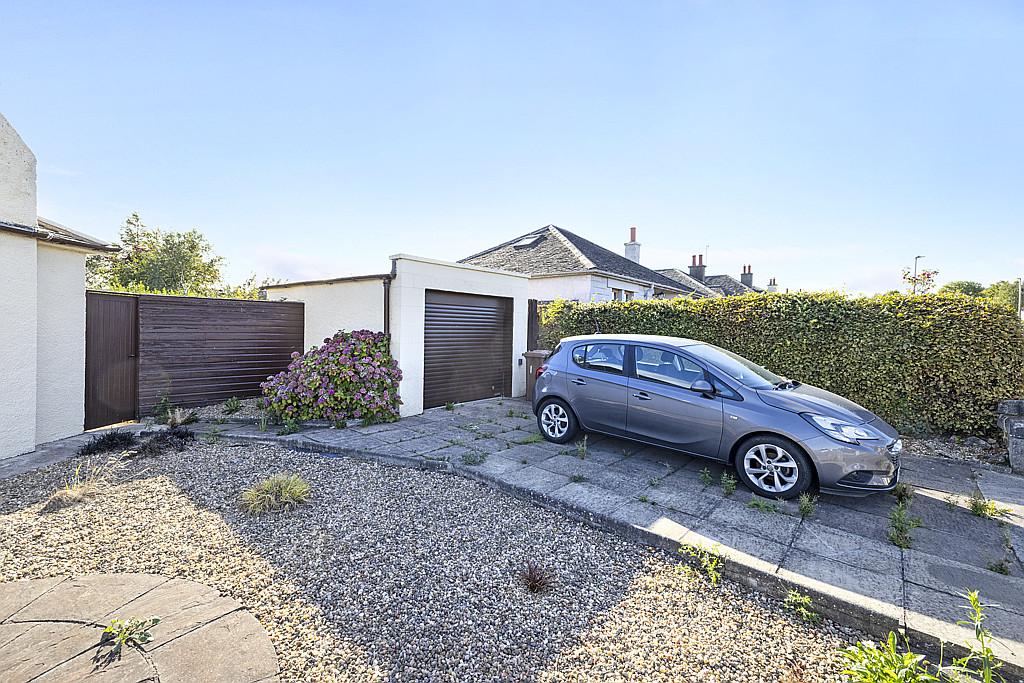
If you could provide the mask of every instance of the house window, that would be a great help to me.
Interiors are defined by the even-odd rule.
[[[626,301],[630,301],[634,298],[634,294],[636,294],[632,291],[627,290],[624,292],[625,300]]]
[[[623,291],[620,289],[612,288],[612,296],[613,300],[618,301],[623,301]]]

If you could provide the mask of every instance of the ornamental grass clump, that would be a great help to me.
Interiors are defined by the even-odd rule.
[[[242,494],[242,501],[247,511],[254,515],[259,515],[269,512],[278,512],[291,510],[308,501],[310,494],[310,485],[297,474],[278,474],[267,478],[247,489]]]
[[[338,423],[351,419],[364,420],[374,423],[396,421],[401,401],[397,391],[402,374],[391,354],[388,335],[365,330],[348,332],[340,331],[321,345],[303,354],[293,353],[291,362],[285,370],[261,384],[266,409],[280,420],[300,422],[317,419]]]

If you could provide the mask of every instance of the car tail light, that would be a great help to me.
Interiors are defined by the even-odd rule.
[[[538,378],[547,370],[548,366],[546,365],[542,365],[537,368],[535,375],[535,378]]]

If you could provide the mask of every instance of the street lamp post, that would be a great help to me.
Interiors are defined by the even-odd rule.
[[[918,265],[918,260],[925,257],[923,255],[919,255],[914,257],[914,269],[912,285],[912,293],[916,294],[917,285]]]

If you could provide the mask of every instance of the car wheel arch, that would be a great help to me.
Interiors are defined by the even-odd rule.
[[[819,480],[817,469],[817,464],[804,447],[799,441],[784,433],[775,431],[761,429],[748,432],[736,437],[735,441],[731,444],[727,461],[729,465],[735,467],[740,445],[749,439],[753,437],[765,436],[784,439],[793,443],[808,460],[811,464],[812,484],[817,485]]]

